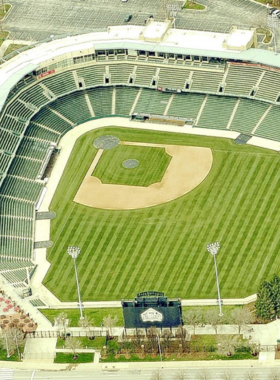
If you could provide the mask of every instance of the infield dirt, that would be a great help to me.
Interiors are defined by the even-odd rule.
[[[169,154],[172,158],[168,167],[161,181],[153,184],[147,187],[135,186],[129,186],[113,184],[104,184],[96,177],[92,176],[94,169],[98,163],[103,151],[99,150],[86,174],[82,183],[75,196],[74,201],[77,203],[96,208],[114,210],[125,210],[149,207],[161,204],[175,199],[189,192],[200,184],[208,174],[211,168],[213,159],[211,149],[202,147],[185,146],[135,143],[127,142],[122,142],[122,144],[131,145],[138,145],[156,147],[164,147],[167,154]]]

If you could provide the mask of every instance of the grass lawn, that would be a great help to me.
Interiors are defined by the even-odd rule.
[[[7,355],[7,351],[5,349],[1,348],[0,351],[0,361],[21,361],[18,357],[17,353],[12,354],[8,359]]]
[[[54,360],[54,363],[88,363],[93,362],[94,358],[94,354],[90,353],[81,353],[79,354],[77,359],[73,359],[73,354],[71,353],[56,353],[56,356]]]
[[[104,317],[111,315],[112,317],[117,316],[118,320],[115,326],[123,326],[124,324],[122,310],[121,308],[104,308],[102,309],[84,309],[84,315],[88,317],[89,319],[93,321],[93,325],[97,327],[101,326]],[[69,327],[78,327],[78,322],[80,318],[80,313],[78,309],[65,309],[61,310],[53,309],[40,309],[40,312],[53,323],[54,322],[54,318],[58,316],[62,312],[66,313],[68,318],[70,319],[70,323]]]
[[[119,145],[116,148],[104,151],[93,173],[93,175],[99,178],[102,183],[135,186],[148,186],[153,183],[160,182],[171,160],[171,156],[166,153],[164,148],[158,148],[137,146]],[[129,159],[134,159],[139,162],[138,166],[134,168],[126,168],[122,165],[124,161]]]
[[[198,3],[188,0],[187,0],[184,5],[183,8],[184,9],[202,10],[206,9],[204,8],[206,7]]]
[[[77,301],[77,296],[73,262],[67,253],[67,247],[72,245],[81,247],[81,253],[77,260],[77,266],[83,300],[119,300],[123,298],[134,298],[139,291],[154,290],[165,292],[169,297],[194,298],[216,298],[217,294],[213,259],[206,249],[206,245],[219,240],[221,246],[217,258],[222,297],[244,297],[256,292],[260,282],[279,270],[280,258],[278,251],[280,243],[280,215],[277,211],[280,205],[279,153],[251,146],[239,145],[227,139],[149,131],[133,130],[112,127],[89,132],[80,137],[76,143],[50,207],[58,215],[51,221],[51,240],[55,243],[48,251],[48,259],[52,264],[43,283],[62,301]],[[96,152],[92,142],[96,137],[106,134],[114,135],[123,141],[136,141],[210,147],[213,154],[213,164],[210,173],[200,185],[189,193],[173,201],[154,207],[128,211],[115,211],[95,209],[74,203],[73,199]]]
[[[85,348],[87,347],[91,349],[101,349],[105,346],[106,342],[106,338],[104,337],[95,337],[95,339],[93,340],[91,340],[87,337],[78,337],[74,339],[76,339],[80,341],[81,343],[81,348]],[[58,338],[56,348],[65,348],[66,342],[64,339],[60,338]]]
[[[205,360],[234,360],[257,359],[257,357],[251,355],[248,349],[238,349],[232,356],[220,355],[217,352],[217,336],[213,335],[194,335],[188,345],[188,350],[182,353],[167,354],[163,350],[162,357],[162,361],[182,361]],[[160,356],[150,356],[148,353],[144,358],[142,357],[140,358],[137,354],[125,355],[115,355],[112,353],[107,355],[107,357],[102,357],[100,362],[112,362],[135,361],[160,361]],[[117,341],[115,344],[116,348],[118,347]],[[246,345],[246,340],[244,340],[244,344]]]
[[[0,20],[1,20],[6,16],[9,11],[11,7],[11,5],[9,4],[5,4],[5,9],[2,5],[1,3],[0,10]]]
[[[9,32],[7,31],[0,31],[0,47],[4,41],[5,41],[9,34]]]
[[[15,51],[27,45],[17,44],[10,44],[6,50],[4,54],[5,55],[7,55],[14,51]]]

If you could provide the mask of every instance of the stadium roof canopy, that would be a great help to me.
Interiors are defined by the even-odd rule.
[[[32,49],[27,50],[6,62],[0,66],[0,110],[2,109],[9,92],[18,81],[27,74],[31,72],[66,58],[81,55],[91,54],[98,50],[126,49],[130,52],[140,50],[152,52],[202,56],[245,61],[268,65],[280,68],[280,57],[271,52],[253,48],[256,36],[254,30],[239,30],[233,27],[229,34],[177,29],[171,28],[172,20],[164,22],[158,22],[150,19],[145,26],[118,26],[108,27],[107,30],[81,35],[57,39],[42,43]]]

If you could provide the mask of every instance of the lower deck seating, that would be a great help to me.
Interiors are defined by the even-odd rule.
[[[269,106],[269,104],[253,100],[247,99],[240,99],[240,101],[232,122],[230,128],[232,130],[247,134],[251,134],[253,130]]]
[[[202,104],[205,97],[205,95],[197,94],[185,93],[181,93],[183,94],[175,94],[168,110],[167,115],[172,116],[177,116],[186,118],[191,119],[196,119]]]
[[[88,96],[94,112],[96,116],[111,115],[112,111],[112,100],[113,88],[111,87],[106,87],[102,88],[95,88],[87,90],[87,94]]]
[[[138,88],[128,87],[117,87],[116,92],[116,101],[115,114],[120,115],[129,115],[139,90]]]
[[[237,98],[228,98],[220,96],[214,96],[208,95],[207,100],[204,106],[203,111],[199,120],[198,125],[199,127],[221,129],[226,129],[237,101]]]
[[[162,115],[164,112],[170,99],[171,95],[170,93],[163,93],[159,91],[146,89],[143,89],[135,107],[134,112],[141,113]]]

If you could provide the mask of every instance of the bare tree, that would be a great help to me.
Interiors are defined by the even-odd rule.
[[[239,341],[238,336],[232,335],[221,335],[217,337],[218,347],[218,352],[221,356],[222,355],[230,356],[234,354],[235,350],[239,345]]]
[[[247,372],[245,375],[244,380],[259,380],[259,377],[255,372],[251,371],[252,372]]]
[[[80,319],[78,323],[80,327],[87,328],[85,329],[89,332],[89,336],[91,337],[95,334],[91,333],[91,328],[94,324],[94,321],[92,319],[88,318],[88,316],[84,315],[86,316],[82,319]]]
[[[210,380],[212,377],[208,370],[207,369],[203,369],[197,376],[197,380]]]
[[[235,379],[234,375],[230,372],[225,372],[221,375],[221,379],[224,380],[235,380]]]
[[[118,318],[117,316],[111,317],[113,316],[109,315],[108,316],[103,318],[103,324],[106,328],[108,331],[110,336],[112,336],[112,331],[113,327],[117,324],[118,320]]]
[[[169,350],[167,349],[169,348],[171,344],[171,340],[173,337],[173,335],[171,331],[169,330],[171,329],[164,329],[162,333],[163,343],[162,345],[165,350]]]
[[[153,372],[151,377],[150,380],[164,380],[164,376],[162,372],[163,371],[158,370]]]
[[[181,370],[175,374],[173,378],[173,380],[188,380],[189,378],[186,372],[187,371]]]
[[[232,323],[237,325],[238,333],[240,336],[242,328],[251,323],[254,321],[254,318],[252,314],[249,310],[242,308],[236,308],[231,312],[230,316]]]
[[[152,353],[157,353],[159,348],[159,339],[158,332],[156,327],[152,326],[153,327],[148,328],[146,338],[147,336],[147,340],[148,348]]]
[[[24,340],[24,335],[22,331],[15,327],[13,327],[3,330],[0,339],[0,346],[7,350],[7,357],[8,357],[16,351],[18,355],[19,359],[24,346],[25,341]]]
[[[203,319],[201,308],[194,308],[189,310],[184,314],[184,320],[187,325],[191,325],[192,326],[194,331],[194,336],[196,327],[197,326],[202,323]]]
[[[68,318],[66,313],[65,312],[61,312],[55,319],[55,325],[57,325],[61,327],[63,331],[63,337],[65,340],[66,336],[66,331],[68,326],[70,322],[70,320]]]
[[[81,348],[81,341],[79,339],[72,337],[70,337],[66,339],[66,341],[65,345],[67,349],[71,349],[73,354],[73,357],[77,357],[76,352],[76,350]]]
[[[206,313],[206,323],[211,325],[215,331],[215,332],[217,336],[218,330],[219,323],[220,325],[222,321],[222,317],[220,316],[219,315],[218,310],[209,309]]]
[[[180,343],[182,347],[183,351],[184,352],[188,341],[190,340],[190,336],[186,329],[182,326],[181,326],[176,329],[176,333],[175,335],[178,340]]]
[[[280,380],[280,374],[279,370],[275,369],[273,369],[270,374],[268,378],[268,380]]]

